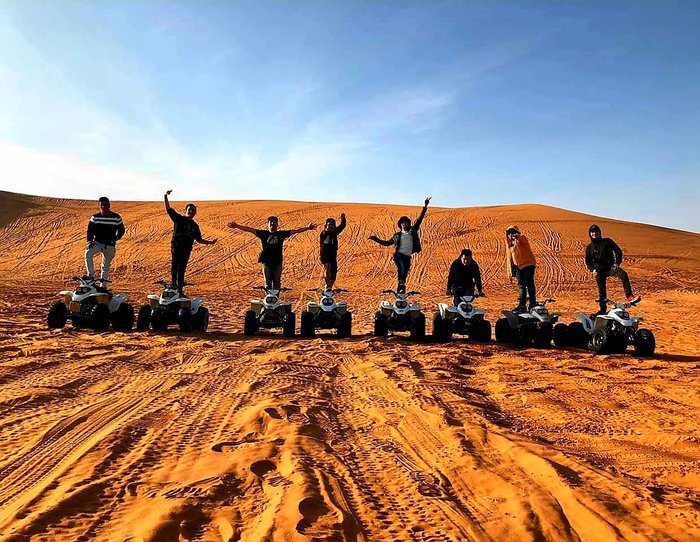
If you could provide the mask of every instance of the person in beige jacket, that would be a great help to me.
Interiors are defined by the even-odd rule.
[[[534,280],[534,276],[536,268],[536,260],[532,251],[527,237],[521,233],[517,226],[511,225],[506,230],[507,245],[506,250],[506,265],[509,278],[516,277],[518,282],[518,306],[513,309],[516,312],[523,312],[532,308],[536,303],[536,290]],[[526,308],[526,299],[529,298],[529,304]]]

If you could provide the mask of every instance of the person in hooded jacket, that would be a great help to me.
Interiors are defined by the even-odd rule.
[[[369,239],[383,246],[395,246],[393,259],[397,269],[398,284],[397,291],[401,293],[405,292],[407,275],[410,269],[412,255],[421,251],[421,245],[419,235],[419,229],[425,216],[431,197],[427,197],[424,202],[424,205],[416,221],[412,224],[410,218],[406,216],[400,217],[398,221],[399,230],[393,235],[391,239],[385,240],[379,238],[375,235],[371,235]]]
[[[634,295],[627,272],[620,267],[623,257],[623,253],[619,246],[610,238],[603,238],[601,229],[596,223],[589,227],[589,235],[591,242],[586,249],[585,262],[588,270],[595,273],[599,296],[600,314],[607,314],[607,287],[606,282],[608,277],[612,276],[620,279],[628,303],[634,304],[640,301],[641,297]]]
[[[465,296],[473,296],[476,290],[480,296],[484,295],[482,284],[481,272],[479,266],[472,256],[472,251],[469,249],[463,249],[458,258],[453,261],[450,267],[447,284],[447,295],[453,297],[453,303],[456,307],[460,302],[460,297]]]

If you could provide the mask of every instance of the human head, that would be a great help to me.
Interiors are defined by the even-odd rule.
[[[597,239],[601,238],[602,234],[601,229],[597,224],[594,224],[589,227],[589,231],[588,231],[590,239]]]
[[[520,231],[518,227],[514,225],[512,225],[507,228],[505,233],[508,238],[516,238],[520,235]]]
[[[334,218],[330,217],[326,219],[324,226],[324,230],[331,232],[335,230],[336,226],[336,222]]]
[[[461,260],[464,265],[468,265],[472,260],[472,251],[469,249],[464,249],[461,251],[460,258]]]
[[[399,228],[403,231],[407,231],[409,230],[411,226],[411,222],[410,218],[404,215],[399,218],[398,223],[397,223]]]
[[[195,204],[190,203],[186,205],[185,209],[186,215],[190,218],[194,218],[197,212],[197,208]]]
[[[268,226],[268,230],[272,232],[277,231],[278,227],[278,217],[274,216],[270,216],[267,218]]]
[[[103,213],[106,213],[110,211],[111,204],[109,198],[108,198],[104,196],[99,198],[98,202],[100,208]]]

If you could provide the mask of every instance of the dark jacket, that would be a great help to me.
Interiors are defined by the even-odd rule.
[[[451,291],[452,287],[465,288],[471,290],[475,286],[478,291],[482,290],[481,272],[477,263],[474,259],[466,266],[462,263],[461,258],[457,258],[452,262],[449,273],[447,285],[447,290]]]
[[[587,268],[591,271],[597,271],[608,272],[615,265],[621,264],[623,257],[623,253],[619,246],[610,238],[603,238],[591,242],[586,249],[585,261]]]
[[[419,229],[427,211],[427,206],[424,206],[415,222],[409,230],[413,240],[412,254],[420,252],[422,250],[420,242]],[[375,236],[371,236],[370,239],[384,246],[388,246],[395,245],[395,253],[398,252],[400,247],[401,231],[395,232],[390,240],[383,240]]]
[[[114,246],[118,240],[122,238],[125,232],[125,228],[122,219],[119,214],[110,211],[108,215],[104,217],[101,213],[97,213],[90,218],[87,229],[87,242],[96,242],[107,245]]]
[[[340,223],[333,232],[322,231],[320,234],[320,256],[322,263],[328,263],[337,260],[338,240],[338,235],[346,228],[346,220],[344,216],[341,219]]]
[[[181,215],[171,208],[166,210],[173,223],[173,233],[171,243],[173,245],[192,248],[195,241],[202,243],[202,238],[201,231],[198,224],[191,218],[186,216]]]

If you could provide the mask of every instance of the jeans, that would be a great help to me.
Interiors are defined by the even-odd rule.
[[[281,288],[281,284],[282,262],[271,264],[263,263],[262,266],[263,275],[265,282],[265,287],[268,289],[273,289],[278,290]]]
[[[182,292],[185,280],[185,273],[192,249],[192,245],[185,245],[173,244],[171,247],[171,276],[172,286]]]
[[[536,292],[534,280],[534,277],[536,266],[532,265],[521,269],[516,266],[514,266],[515,275],[518,282],[518,300],[519,306],[524,307],[526,306],[526,298],[529,298],[529,305],[532,306],[536,305]]]
[[[87,273],[87,275],[94,278],[94,256],[99,253],[102,253],[101,272],[101,279],[108,280],[111,263],[115,254],[115,245],[108,245],[94,241],[88,244],[85,253],[85,262]]]
[[[627,273],[622,268],[618,267],[613,273],[611,270],[598,270],[596,273],[596,279],[599,295],[599,303],[601,311],[607,311],[607,289],[606,280],[608,276],[611,276],[619,278],[622,284],[626,297],[629,297],[633,295],[630,281]]]
[[[398,252],[393,255],[394,262],[397,268],[398,285],[397,290],[405,289],[407,276],[410,269],[411,263],[411,256],[407,256]]]

